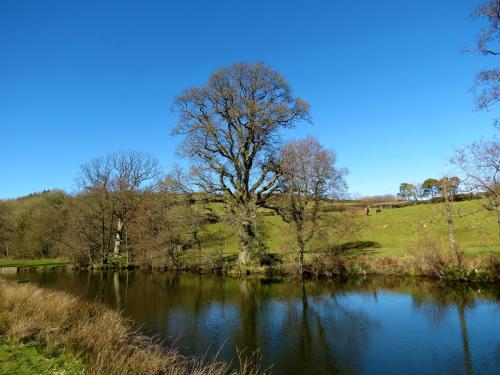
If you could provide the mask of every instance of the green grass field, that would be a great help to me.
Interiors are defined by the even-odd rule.
[[[414,246],[421,237],[427,235],[442,241],[446,241],[448,235],[443,204],[429,204],[386,210],[380,213],[372,212],[370,216],[364,216],[362,220],[366,228],[362,231],[360,239],[364,241],[374,241],[381,246],[372,250],[373,254],[390,255],[404,255],[410,247]],[[482,208],[481,201],[471,201],[457,202],[453,204],[455,227],[458,243],[461,250],[470,255],[496,251],[500,251],[500,234],[495,213]]]
[[[388,256],[402,256],[407,254],[408,250],[417,246],[420,239],[425,236],[446,243],[448,236],[443,204],[425,204],[400,208],[386,209],[379,213],[375,212],[374,204],[370,216],[366,216],[360,207],[358,218],[361,229],[358,235],[350,240],[354,245],[350,253],[358,252],[368,254]],[[484,209],[480,200],[453,203],[453,208],[456,233],[460,249],[467,255],[486,254],[500,250],[500,234],[495,213]],[[225,256],[237,253],[237,240],[230,225],[222,223],[208,225],[199,235],[205,251],[214,252],[219,251]],[[290,251],[292,243],[291,235],[287,231],[287,227],[278,216],[267,216],[265,220],[269,235],[268,242],[269,252],[281,254]],[[189,257],[197,255],[197,250],[191,249],[186,252],[185,256]]]

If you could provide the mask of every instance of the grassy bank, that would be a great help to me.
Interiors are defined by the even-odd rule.
[[[359,230],[357,236],[340,241],[333,248],[305,254],[308,272],[312,275],[329,276],[335,274],[366,274],[419,275],[460,279],[481,278],[485,278],[484,272],[490,273],[488,278],[495,278],[500,250],[499,226],[496,221],[495,213],[484,209],[480,200],[454,202],[455,225],[459,249],[464,254],[463,269],[458,270],[448,266],[447,226],[444,216],[444,209],[442,203],[424,204],[389,209],[383,208],[381,212],[372,211],[371,216],[366,216],[359,207],[354,209]],[[238,246],[234,230],[230,225],[222,222],[211,223],[204,226],[199,234],[202,248],[193,247],[176,253],[177,261],[174,265],[162,249],[152,249],[146,259],[132,257],[131,266],[159,268],[173,268],[206,272],[213,270],[229,273],[243,274],[248,273],[268,273],[291,274],[296,268],[296,255],[293,237],[288,230],[288,226],[277,215],[266,215],[264,218],[268,234],[268,256],[261,264],[248,268],[241,268],[236,265]],[[67,262],[56,259],[40,259],[36,260],[0,260],[0,267],[5,266],[19,267],[23,269],[64,266]],[[106,266],[95,264],[94,269],[127,267],[126,258],[111,260]],[[213,204],[214,211],[222,211],[221,204]],[[328,250],[333,250],[334,256],[328,255]],[[331,215],[341,215],[344,213],[332,212]]]
[[[58,259],[0,259],[0,267],[8,267],[25,268],[29,268],[48,267],[46,268],[55,267],[63,267],[69,264],[68,260]]]
[[[165,349],[134,329],[132,323],[124,318],[117,312],[96,303],[89,303],[64,293],[46,290],[29,284],[16,284],[0,280],[0,373],[9,373],[10,369],[34,363],[33,372],[24,372],[36,374],[53,369],[68,373],[105,374],[246,374],[257,374],[262,372],[249,360],[241,360],[239,370],[231,370],[228,364],[216,360],[206,361],[181,356],[175,349]],[[46,353],[55,353],[51,357]],[[48,362],[43,359],[49,357]]]

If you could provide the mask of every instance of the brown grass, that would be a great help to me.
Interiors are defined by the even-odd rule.
[[[230,370],[229,364],[213,359],[209,361],[181,356],[175,349],[166,349],[133,328],[133,324],[119,313],[99,304],[86,302],[62,292],[46,290],[30,284],[17,284],[0,280],[0,339],[15,342],[35,342],[42,345],[64,347],[81,356],[85,362],[88,374],[174,374],[178,375],[189,374],[209,375],[228,374],[258,374],[263,373],[253,359],[239,358],[239,370]]]

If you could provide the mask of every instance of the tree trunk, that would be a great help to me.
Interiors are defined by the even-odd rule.
[[[252,224],[248,223],[241,223],[241,227],[239,233],[239,254],[238,263],[241,265],[247,265],[251,264],[252,250],[255,235],[252,229]]]
[[[304,251],[305,250],[301,249],[299,251],[299,272],[301,277],[305,276],[304,275]]]
[[[240,206],[235,214],[239,217],[239,228],[238,232],[239,242],[239,256],[238,263],[241,265],[248,265],[251,263],[254,253],[254,249],[256,237],[255,218],[255,211],[248,205],[244,206]]]
[[[443,182],[443,192],[445,204],[446,215],[448,227],[448,232],[450,247],[451,252],[453,261],[456,265],[461,265],[461,260],[458,251],[456,239],[453,219],[451,205],[448,192],[447,182]]]
[[[88,266],[91,267],[93,266],[93,264],[91,250],[89,249],[87,253],[88,259],[89,259],[89,263]]]
[[[303,237],[302,232],[302,223],[296,223],[296,238],[299,251],[298,255],[299,271],[300,276],[303,277],[304,273],[304,255],[306,243]]]
[[[122,240],[123,223],[121,219],[119,218],[117,222],[117,227],[115,236],[114,247],[114,257],[119,257],[120,255],[120,247]]]
[[[104,212],[101,216],[101,233],[102,237],[101,250],[101,260],[102,264],[105,264],[106,262],[107,255],[106,255],[109,250],[109,247],[107,250],[105,244],[106,240],[105,221],[105,219]]]

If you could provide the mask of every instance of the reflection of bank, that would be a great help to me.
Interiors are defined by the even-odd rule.
[[[113,271],[112,281],[113,289],[113,296],[112,298],[114,307],[120,311],[126,308],[127,302],[128,289],[129,279],[129,272],[121,273],[118,271]],[[123,282],[123,277],[125,279]]]
[[[122,308],[121,298],[120,293],[120,280],[118,271],[114,271],[113,276],[113,282],[115,298],[115,307],[117,310],[121,310]]]
[[[366,312],[351,308],[341,288],[324,289],[321,284],[304,281],[289,286],[299,292],[299,296],[286,302],[286,307],[284,317],[279,328],[283,344],[278,356],[273,361],[277,373],[320,374],[358,373],[362,372],[362,353],[369,340],[370,332],[379,327],[379,323],[369,318]],[[272,322],[271,326],[276,326],[276,322]]]
[[[250,353],[258,349],[257,340],[257,327],[259,316],[257,309],[256,291],[258,287],[257,280],[251,279],[243,279],[239,281],[240,300],[239,298],[239,313],[241,321],[241,327],[237,339],[237,345],[239,349],[249,351]]]
[[[439,283],[430,283],[425,290],[427,293],[417,293],[413,294],[413,301],[417,307],[428,314],[432,321],[439,323],[446,315],[446,313],[456,308],[458,316],[458,323],[460,331],[461,341],[461,347],[463,355],[463,373],[469,375],[473,375],[473,362],[470,347],[470,338],[468,332],[466,317],[465,313],[467,308],[474,307],[475,304],[476,292],[472,287],[464,285],[451,285],[445,286]]]

